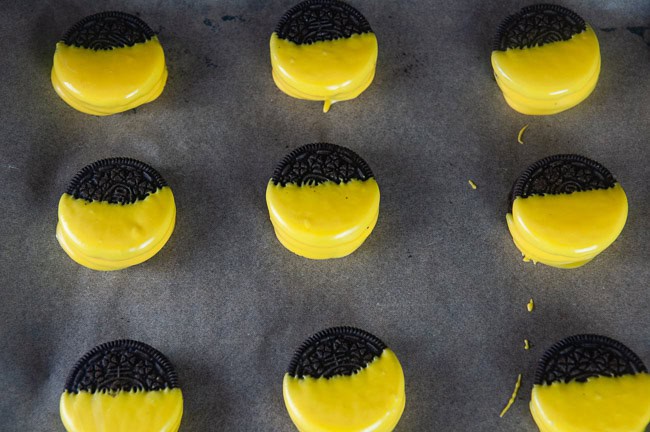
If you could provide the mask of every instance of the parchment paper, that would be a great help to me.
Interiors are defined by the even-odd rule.
[[[292,99],[278,90],[271,79],[268,40],[279,18],[295,1],[38,1],[4,0],[0,5],[0,128],[0,196],[3,208],[0,229],[0,431],[63,431],[57,405],[67,374],[79,357],[98,344],[118,338],[140,339],[164,352],[177,368],[186,403],[181,431],[295,431],[284,407],[281,390],[282,377],[295,349],[311,334],[329,326],[352,324],[381,337],[400,357],[406,376],[407,407],[396,431],[537,431],[527,406],[537,361],[545,349],[563,337],[579,333],[599,333],[622,341],[650,364],[649,257],[650,5],[647,1],[564,1],[595,27],[602,50],[602,71],[596,91],[577,108],[549,117],[524,117],[508,107],[494,81],[490,64],[491,41],[501,20],[530,1],[351,1],[369,20],[379,40],[380,53],[375,83],[357,99],[337,104],[325,115],[320,103]],[[514,180],[531,162],[556,153],[580,153],[607,165],[624,187],[630,202],[629,220],[620,238],[590,264],[571,271],[524,263],[506,228],[507,195]],[[177,228],[166,247],[148,262],[122,271],[105,273],[87,270],[68,258],[55,240],[58,200],[77,170],[94,161],[118,155],[140,159],[157,168],[172,187],[178,204]],[[310,262],[285,250],[275,238],[265,204],[264,190],[277,162],[295,147],[320,140],[350,147],[368,160],[383,193],[377,228],[361,248],[346,259]],[[49,77],[56,40],[79,19],[105,9],[136,13],[158,32],[167,57],[169,81],[159,100],[125,113],[102,118],[82,114],[67,106],[53,91]],[[515,404],[504,418],[498,418],[521,372],[524,382]],[[515,138],[523,125],[530,124],[521,146]],[[531,314],[525,308],[530,297],[537,305]],[[532,350],[523,350],[523,339],[531,340]]]

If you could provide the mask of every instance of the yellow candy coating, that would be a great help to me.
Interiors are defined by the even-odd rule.
[[[581,266],[588,262],[614,242],[621,232],[626,222],[628,211],[627,196],[618,182],[613,188],[574,192],[570,194],[558,194],[536,195],[524,198],[518,197],[514,200],[511,213],[506,216],[508,227],[515,243],[524,256],[524,260],[538,262],[551,266],[562,268],[572,268]]]
[[[346,376],[335,376],[331,378],[295,378],[286,373],[283,384],[283,393],[286,406],[291,418],[300,432],[390,432],[395,428],[403,412],[405,405],[405,387],[403,371],[395,354],[389,349],[385,349],[380,356],[354,375]]]
[[[163,49],[155,35],[151,40],[131,46],[115,48],[108,50],[98,50],[66,45],[63,41],[56,44],[51,79],[54,89],[64,101],[77,110],[89,114],[101,116],[122,112],[155,100],[162,92],[168,76]]]
[[[149,391],[106,393],[99,392],[93,393],[82,391],[75,393],[64,392],[60,399],[60,413],[63,424],[68,432],[176,432],[179,428],[183,412],[183,399],[181,390],[176,388],[157,391]]]
[[[274,184],[272,180],[267,185],[266,198],[271,220],[278,240],[289,250],[299,255],[313,259],[326,259],[346,256],[358,248],[372,232],[378,218],[380,197],[378,185],[374,178],[364,180],[354,180],[339,184],[329,181],[314,185],[298,185],[290,183],[285,186]]]
[[[175,225],[176,209],[173,195],[170,187],[163,187],[145,198],[130,204],[116,204],[98,201],[89,202],[82,199],[77,199],[67,194],[63,194],[59,203],[59,221],[57,227],[57,238],[61,246],[72,259],[82,265],[95,270],[117,270],[141,263],[155,255],[164,245],[170,237]]]
[[[355,98],[369,86],[374,78],[378,53],[377,37],[371,32],[334,40],[320,41],[310,44],[298,44],[280,37],[274,32],[271,37],[270,48],[273,78],[279,89],[290,96],[301,99],[325,101],[324,112],[328,111],[332,103]]]
[[[505,51],[496,50],[492,52],[491,60],[496,80],[508,104],[518,112],[531,115],[546,115],[558,113],[579,104],[591,94],[597,83],[600,72],[601,60],[598,40],[592,28],[588,24],[586,30],[565,41],[559,41],[529,48],[510,48]]]
[[[627,375],[619,377],[598,377],[590,378],[585,382],[556,382],[549,385],[534,385],[530,405],[531,413],[541,432],[644,432],[650,421],[650,375],[646,373]]]

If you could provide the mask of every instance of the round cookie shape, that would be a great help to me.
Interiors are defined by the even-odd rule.
[[[555,42],[566,41],[587,29],[587,24],[578,14],[562,6],[551,4],[538,4],[526,7],[519,12],[508,17],[501,23],[494,41],[493,51],[503,51],[516,48],[520,49],[531,48]]]
[[[172,233],[175,225],[176,211],[174,197],[170,187],[157,171],[145,163],[130,158],[112,158],[98,161],[83,168],[72,180],[59,202],[58,220],[56,237],[64,251],[79,264],[95,270],[117,270],[141,263],[152,257],[166,244]]]
[[[176,372],[171,363],[163,354],[154,348],[144,343],[127,339],[108,342],[94,348],[83,356],[73,368],[65,384],[65,391],[76,394],[80,391],[109,393],[113,394],[120,391],[156,391],[160,390],[178,388],[178,380]]]
[[[595,161],[579,155],[563,154],[545,158],[529,166],[514,184],[509,196],[509,209],[506,219],[513,241],[524,257],[524,261],[533,261],[560,268],[574,268],[586,264],[615,241],[625,225],[628,211],[627,197],[622,187],[605,167]]]
[[[384,351],[387,347],[379,338],[363,330],[351,327],[337,327],[324,330],[312,336],[303,343],[293,356],[287,372],[291,376],[302,378],[308,376],[314,378],[329,378],[340,375],[353,375],[363,369]]]
[[[601,376],[614,377],[648,372],[641,359],[629,348],[616,340],[600,335],[586,334],[572,336],[561,340],[546,351],[539,363],[535,377],[535,385],[550,385],[555,382],[586,382],[589,378]]]
[[[144,200],[148,195],[169,185],[158,172],[150,166],[137,160],[128,158],[112,158],[98,161],[87,166],[75,175],[68,188],[67,193],[77,199],[82,199],[89,202],[102,201],[114,204],[132,204],[139,200]]]
[[[329,181],[339,184],[357,180],[364,181],[374,177],[372,171],[366,162],[358,154],[347,148],[329,143],[317,143],[303,146],[295,150],[285,157],[275,170],[272,179],[274,183],[284,186],[290,182],[299,186],[312,184],[316,185]]]
[[[612,188],[616,185],[616,181],[610,171],[598,162],[579,155],[571,154],[561,154],[548,157],[540,160],[531,165],[522,173],[514,184],[510,197],[510,208],[517,197],[525,198],[536,195],[553,194],[569,194],[575,192]]]
[[[144,43],[156,36],[155,32],[142,20],[136,16],[120,12],[111,11],[96,14],[83,19],[71,27],[62,38],[62,42],[69,46],[73,46],[96,50],[107,50],[132,46],[138,43]]]
[[[355,34],[371,33],[372,29],[366,18],[357,10],[348,4],[337,0],[307,0],[295,6],[285,13],[278,24],[275,31],[279,38],[291,41],[297,44],[311,44],[317,42],[330,41],[342,38],[348,38]]]
[[[540,361],[536,375],[530,405],[532,415],[541,432],[577,432],[582,431],[643,432],[650,422],[650,376],[644,364],[636,354],[620,342],[604,336],[588,334],[569,337],[557,343],[546,352]]]
[[[121,12],[102,12],[83,19],[70,28],[56,46],[51,77],[54,89],[64,101],[74,108],[82,112],[100,116],[113,114],[125,111],[155,100],[161,94],[167,79],[167,71],[163,49],[155,33],[147,24],[138,17]]]
[[[404,376],[400,363],[394,353],[377,337],[365,331],[351,327],[334,327],[322,331],[307,339],[299,348],[292,359],[283,382],[283,393],[286,407],[295,426],[302,432],[352,432],[372,430],[379,432],[393,431],[399,420],[405,407]]]
[[[183,410],[183,400],[175,369],[166,357],[156,349],[141,342],[130,340],[116,340],[95,347],[77,362],[66,381],[65,388],[60,400],[60,411],[62,422],[68,432],[97,432],[109,430],[115,432],[128,432],[136,430],[143,432],[176,432],[180,426]]]
[[[508,104],[518,112],[530,115],[548,115],[557,113],[573,107],[581,102],[591,94],[597,84],[601,64],[599,44],[595,33],[589,24],[575,12],[561,6],[549,4],[539,4],[526,7],[505,19],[500,26],[494,40],[491,60],[496,80]]]
[[[338,0],[306,0],[292,8],[283,15],[271,37],[270,46],[273,77],[278,88],[290,96],[301,99],[324,101],[324,112],[328,111],[332,103],[355,98],[370,85],[374,77],[378,51],[377,40],[366,18],[357,10],[348,4]]]
[[[303,257],[314,259],[338,258],[350,254],[360,246],[370,234],[378,218],[380,197],[378,185],[368,164],[352,150],[332,144],[318,143],[303,146],[290,153],[277,167],[267,185],[266,199],[271,221],[278,239],[287,249]]]

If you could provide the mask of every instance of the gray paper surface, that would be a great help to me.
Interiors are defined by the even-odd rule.
[[[278,90],[271,79],[268,40],[281,14],[295,3],[290,0],[259,1],[8,1],[0,3],[0,122],[0,197],[3,207],[0,229],[0,431],[63,431],[57,405],[67,374],[79,357],[98,344],[118,338],[138,339],[163,351],[176,366],[186,403],[181,431],[294,431],[280,392],[283,374],[295,349],[312,333],[332,325],[360,326],[384,340],[401,359],[406,378],[407,407],[396,431],[537,431],[527,407],[538,358],[556,340],[578,333],[599,333],[622,341],[650,364],[649,228],[650,44],[650,4],[646,1],[564,1],[594,26],[601,45],[602,71],[596,91],[577,108],[549,117],[524,117],[508,107],[494,81],[490,64],[491,40],[501,20],[529,2],[407,1],[356,0],[351,3],[368,17],[381,46],[375,83],[357,99],[336,104],[324,115],[321,103],[292,99]],[[555,153],[579,153],[607,165],[626,190],[630,205],[628,222],[620,238],[590,264],[571,271],[524,263],[506,228],[507,195],[516,177],[532,162]],[[175,232],[162,251],[146,263],[117,272],[97,272],[81,267],[67,257],[55,239],[58,200],[77,170],[96,160],[116,156],[138,158],[157,168],[173,188],[179,210]],[[359,250],[342,260],[313,261],[293,255],[276,241],[265,204],[265,188],[275,166],[292,148],[319,140],[354,148],[371,166],[381,187],[381,211],[376,229]],[[49,77],[56,40],[80,18],[107,9],[138,14],[160,35],[170,72],[167,85],[159,100],[128,112],[100,119],[71,109],[54,93]],[[521,372],[524,380],[515,404],[503,419],[499,417]],[[517,143],[517,133],[528,123],[523,145]],[[525,310],[529,298],[535,299],[535,311]],[[532,350],[523,350],[523,339],[531,340]]]

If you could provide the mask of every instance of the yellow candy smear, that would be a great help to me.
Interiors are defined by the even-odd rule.
[[[95,50],[81,47],[69,46],[62,42],[57,43],[51,77],[54,88],[61,98],[72,107],[82,112],[100,116],[123,112],[154,100],[161,94],[167,79],[167,71],[163,49],[155,35],[151,40],[128,47],[115,48],[108,50]]]
[[[164,245],[170,237],[175,225],[176,210],[172,190],[168,187],[164,187],[144,198],[131,204],[114,204],[98,201],[89,202],[82,199],[77,199],[67,194],[63,194],[59,203],[59,222],[57,226],[57,238],[61,246],[73,260],[86,267],[97,270],[117,270],[141,263],[155,255]]]
[[[517,140],[519,144],[524,144],[523,137],[523,135],[526,130],[529,126],[528,124],[527,124],[522,127],[518,134]]]
[[[533,417],[541,432],[644,432],[650,421],[650,374],[643,373],[635,375],[625,375],[621,377],[591,377],[587,382],[555,383],[548,385],[534,385],[530,407]]]
[[[403,371],[397,358],[391,350],[385,349],[381,355],[356,374],[349,376],[337,376],[330,378],[296,378],[286,374],[284,378],[283,389],[285,404],[292,420],[300,432],[391,432],[397,424],[405,407],[405,388]]]
[[[60,399],[60,415],[67,432],[176,432],[179,428],[183,412],[183,397],[180,389],[167,389],[158,391],[150,391],[107,393],[90,393],[83,390],[76,394],[64,392]]]
[[[506,216],[507,223],[515,243],[522,253],[526,261],[530,260],[561,268],[575,268],[588,262],[614,242],[624,227],[627,218],[628,206],[626,194],[619,184],[611,188],[576,192],[568,194],[536,195],[524,198],[518,197],[514,200],[511,213]]]
[[[529,48],[511,48],[504,51],[496,50],[492,52],[491,60],[497,82],[508,104],[518,112],[531,115],[545,115],[558,113],[576,105],[588,97],[595,88],[600,73],[601,61],[599,45],[596,35],[591,27],[587,26],[586,30],[565,41],[559,41]]]
[[[329,181],[316,185],[298,185],[290,183],[285,186],[275,185],[272,180],[267,185],[266,198],[271,220],[278,240],[289,250],[301,256],[313,259],[325,259],[346,256],[358,248],[372,232],[378,218],[380,197],[378,184],[373,177],[364,181],[354,180],[339,184]]]
[[[506,405],[500,414],[500,417],[503,418],[505,414],[506,414],[515,402],[516,400],[517,395],[521,386],[522,378],[522,374],[519,374],[512,394]]]
[[[328,111],[332,103],[356,98],[360,94],[370,85],[374,77],[378,53],[377,37],[373,33],[355,34],[349,37],[328,41],[320,41],[310,44],[297,44],[291,41],[279,38],[277,34],[273,33],[270,41],[271,61],[274,80],[279,89],[290,96],[301,99],[325,101],[324,112]]]

